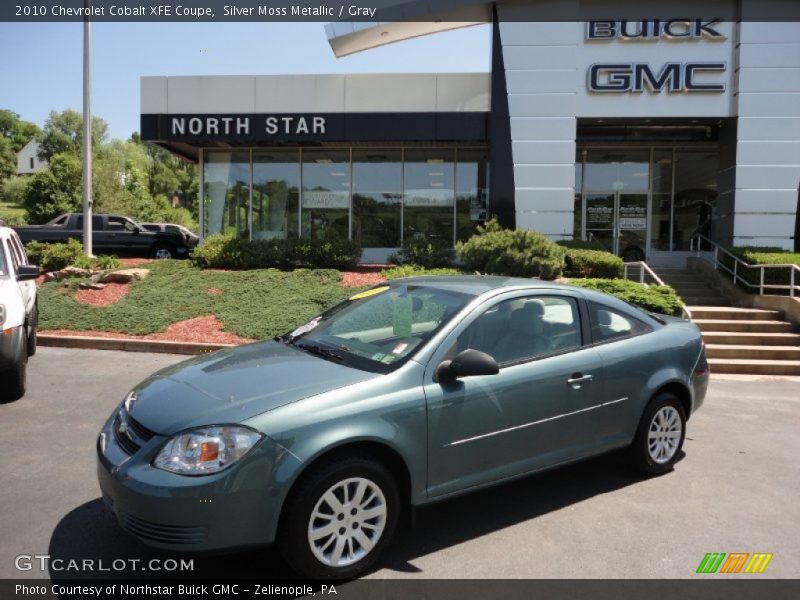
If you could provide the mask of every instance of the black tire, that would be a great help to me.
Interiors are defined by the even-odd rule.
[[[363,573],[375,563],[384,547],[389,543],[396,529],[400,510],[400,498],[397,485],[392,475],[384,465],[369,456],[352,455],[344,457],[322,464],[303,476],[286,500],[279,529],[277,544],[282,555],[293,569],[301,576],[319,580],[345,580],[354,578]],[[380,490],[385,501],[386,512],[382,531],[375,536],[373,547],[352,563],[344,566],[333,566],[322,561],[312,550],[309,534],[312,513],[319,502],[323,502],[323,496],[336,485],[355,478],[366,480]],[[335,525],[340,521],[344,524],[338,531],[320,538],[319,544],[331,543],[332,554],[343,533],[348,532],[349,516],[342,520],[346,510],[335,517],[333,513],[328,524]],[[361,549],[357,541],[345,542],[345,553],[350,549],[353,556]],[[353,531],[358,529],[357,514],[353,518]],[[373,510],[370,503],[365,510]],[[376,530],[362,528],[363,532]]]
[[[635,438],[629,450],[633,465],[644,474],[657,475],[670,471],[680,456],[686,433],[686,416],[684,408],[680,400],[670,393],[662,393],[654,397],[645,410],[640,421]],[[679,434],[675,437],[676,432],[671,427],[666,427],[667,422],[679,424],[680,428]],[[650,437],[651,429],[656,437],[651,441]],[[663,421],[658,421],[659,413],[663,417]]]
[[[0,401],[13,401],[23,397],[26,391],[26,382],[27,358],[24,358],[20,363],[0,373]]]
[[[33,313],[29,319],[27,327],[27,338],[26,342],[27,348],[27,356],[31,357],[36,354],[37,346],[38,315],[38,308],[35,307]]]
[[[153,247],[151,255],[153,259],[174,259],[176,256],[176,252],[175,248],[170,245],[166,244],[160,244]]]

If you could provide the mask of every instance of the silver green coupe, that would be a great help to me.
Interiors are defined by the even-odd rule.
[[[396,530],[401,513],[432,502],[627,446],[632,463],[651,475],[669,471],[681,453],[688,418],[703,402],[710,376],[699,329],[689,321],[650,314],[602,293],[537,280],[467,276],[402,279],[361,292],[278,338],[201,356],[158,372],[131,391],[104,425],[97,443],[99,484],[105,499],[123,528],[147,544],[173,550],[202,551],[276,543],[292,568],[312,578],[350,578],[371,567]]]

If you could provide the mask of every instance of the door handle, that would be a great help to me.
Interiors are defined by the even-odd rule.
[[[567,381],[568,384],[574,387],[580,387],[581,384],[590,382],[594,379],[592,374],[583,375],[580,373],[573,373],[571,377]]]

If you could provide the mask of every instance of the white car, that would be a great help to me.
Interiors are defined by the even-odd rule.
[[[37,289],[34,281],[40,272],[37,266],[29,265],[24,247],[14,230],[0,225],[0,401],[16,400],[24,395],[26,384],[26,370],[28,358],[36,352],[36,335],[38,322]]]

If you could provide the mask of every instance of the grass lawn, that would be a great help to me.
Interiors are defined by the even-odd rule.
[[[262,339],[286,332],[323,309],[357,292],[362,288],[344,288],[339,284],[340,272],[333,270],[300,270],[285,272],[273,269],[225,272],[203,271],[190,265],[187,261],[158,261],[144,266],[150,270],[150,277],[131,284],[129,293],[110,306],[96,307],[79,303],[72,296],[81,280],[69,280],[69,288],[58,282],[43,283],[39,289],[40,329],[98,330],[135,334],[157,333],[173,323],[204,315],[215,315],[223,324],[223,330],[247,338]]]
[[[0,219],[6,219],[10,224],[20,219],[25,220],[26,216],[26,212],[25,209],[17,205],[0,200]]]

